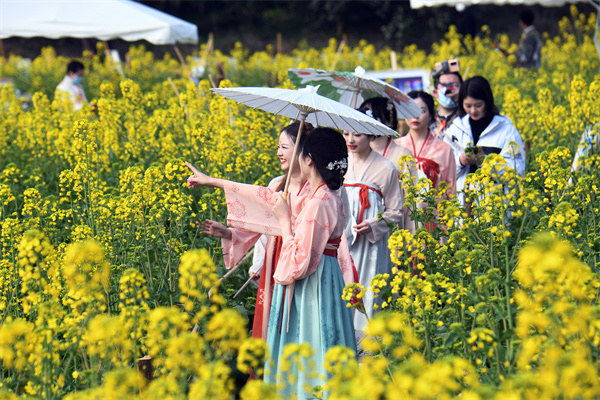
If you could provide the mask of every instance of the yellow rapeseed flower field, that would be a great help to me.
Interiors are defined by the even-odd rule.
[[[99,46],[98,54],[84,53],[82,59],[87,68],[85,88],[91,103],[76,112],[68,99],[53,94],[67,61],[48,47],[28,65],[16,55],[0,62],[0,76],[14,79],[0,89],[0,398],[190,398],[276,398],[283,388],[248,379],[249,367],[260,378],[269,349],[264,342],[248,338],[247,315],[252,313],[255,299],[246,293],[239,301],[231,296],[248,274],[241,271],[224,283],[220,243],[199,233],[196,222],[207,218],[225,220],[224,194],[203,188],[192,192],[187,186],[186,159],[213,176],[264,186],[280,172],[275,153],[278,133],[288,120],[247,108],[212,94],[210,79],[194,84],[183,67],[168,55],[160,61],[142,47],[131,47],[121,74]],[[411,45],[399,51],[398,67],[432,69],[436,61],[460,56],[462,72],[488,77],[501,112],[511,118],[526,143],[527,174],[522,178],[494,154],[468,180],[467,207],[441,196],[425,179],[416,183],[403,175],[407,206],[427,201],[436,207],[415,209],[411,217],[422,225],[437,218],[436,230],[396,230],[388,243],[396,266],[389,274],[377,275],[368,286],[350,285],[343,294],[350,307],[359,307],[367,289],[383,300],[382,309],[369,323],[360,364],[346,348],[336,347],[327,354],[325,386],[307,389],[315,398],[520,398],[600,398],[600,222],[600,153],[596,148],[580,159],[576,170],[571,164],[582,133],[588,126],[596,137],[600,132],[600,63],[593,41],[595,15],[583,15],[573,6],[556,37],[545,37],[540,71],[518,69],[493,48],[494,40],[509,49],[508,37],[491,38],[486,28],[478,38],[461,38],[453,27],[428,52]],[[200,51],[213,77],[220,63],[226,76],[220,87],[270,84],[289,88],[288,67],[328,68],[337,56],[338,43],[333,38],[325,49],[302,47],[287,54],[273,54],[272,49],[251,54],[239,42],[230,53]],[[380,49],[362,40],[354,47],[344,47],[337,61],[338,70],[387,69],[392,49]],[[311,370],[311,347],[299,344],[287,347],[282,364],[289,383],[297,369]],[[149,376],[136,371],[146,354],[152,359]],[[29,109],[25,109],[14,88],[33,95]]]

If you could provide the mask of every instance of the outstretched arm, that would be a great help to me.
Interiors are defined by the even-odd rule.
[[[186,166],[191,170],[193,174],[187,180],[188,185],[193,189],[199,186],[214,187],[218,188],[223,189],[225,184],[226,180],[211,177],[203,173],[196,168],[191,164],[189,162],[185,162]]]
[[[230,240],[232,239],[232,234],[231,229],[215,221],[207,219],[202,223],[197,223],[200,230],[201,228],[200,234],[204,234],[213,236],[218,238]]]

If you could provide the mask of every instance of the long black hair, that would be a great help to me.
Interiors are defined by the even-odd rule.
[[[310,157],[313,161],[315,167],[317,171],[331,190],[337,190],[342,186],[344,177],[347,170],[348,154],[346,143],[341,134],[333,129],[320,127],[315,129],[303,142],[301,157]]]
[[[394,130],[398,129],[398,123],[396,110],[392,102],[388,99],[384,97],[374,97],[364,101],[357,110],[371,116],[385,125]],[[368,111],[372,112],[369,115]]]
[[[430,121],[435,118],[435,105],[433,96],[421,90],[417,91],[411,91],[407,94],[410,98],[415,99],[421,99],[425,104],[429,112],[430,116]]]
[[[498,113],[497,107],[495,107],[493,94],[489,83],[483,76],[474,76],[474,77],[467,79],[461,86],[459,93],[459,103],[458,112],[460,117],[464,117],[467,113],[465,112],[463,104],[465,99],[469,97],[477,100],[481,100],[485,102],[485,117]]]

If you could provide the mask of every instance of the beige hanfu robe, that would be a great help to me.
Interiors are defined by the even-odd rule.
[[[358,273],[359,282],[366,288],[370,288],[371,280],[378,274],[391,273],[392,264],[388,247],[388,241],[390,234],[388,223],[402,225],[403,218],[402,214],[403,196],[400,188],[398,174],[393,164],[384,157],[373,150],[360,171],[355,170],[353,154],[349,153],[348,170],[345,176],[344,184],[347,194],[350,208],[346,228],[346,235],[350,247],[350,251]],[[373,305],[382,302],[380,298],[374,299],[373,292],[369,289],[363,298],[365,309],[369,318],[373,315]],[[354,324],[357,331],[357,340],[361,338],[368,319],[361,313],[355,310],[354,315]],[[372,231],[363,235],[358,235],[352,227],[363,221],[368,221]],[[377,216],[382,212],[382,220]]]

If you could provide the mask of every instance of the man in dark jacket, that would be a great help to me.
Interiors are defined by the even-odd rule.
[[[514,53],[519,67],[539,69],[541,62],[541,54],[542,42],[540,34],[535,28],[533,24],[534,16],[533,12],[529,10],[526,10],[521,13],[519,22],[520,26],[523,31],[518,50]]]

